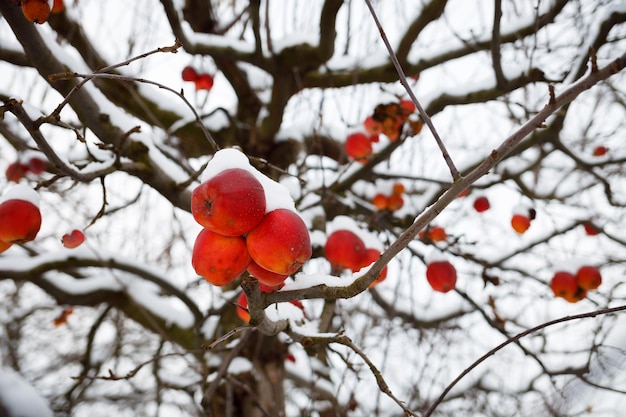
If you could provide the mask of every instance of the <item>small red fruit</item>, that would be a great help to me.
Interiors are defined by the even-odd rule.
[[[416,110],[416,106],[412,100],[402,99],[404,100],[400,100],[400,106],[402,110],[402,113],[406,114],[410,114],[414,112]]]
[[[10,164],[6,169],[5,173],[7,180],[11,182],[18,183],[21,179],[25,177],[26,173],[28,170],[28,166],[17,161]]]
[[[558,271],[553,276],[550,283],[550,286],[555,296],[563,298],[569,302],[573,303],[579,301],[586,296],[585,291],[578,286],[577,278],[571,273],[563,271]]]
[[[595,290],[601,285],[602,281],[602,277],[600,271],[595,267],[586,265],[579,268],[576,274],[576,277],[578,286],[584,290]]]
[[[47,0],[21,0],[21,6],[23,14],[30,22],[41,24],[45,23],[48,19],[51,10],[49,4]]]
[[[379,193],[374,196],[372,200],[372,204],[379,210],[383,210],[387,209],[388,205],[388,197],[381,193]]]
[[[195,82],[198,76],[197,72],[194,68],[190,66],[185,66],[187,67],[184,67],[181,74],[182,78],[183,81],[190,82]]]
[[[484,196],[480,196],[474,201],[473,206],[476,211],[480,213],[489,210],[490,206],[489,200]]]
[[[84,234],[81,230],[75,229],[70,233],[67,233],[62,236],[62,243],[65,248],[71,249],[75,248],[79,246],[84,242],[85,238]]]
[[[212,88],[214,83],[214,79],[212,75],[205,73],[201,74],[199,74],[195,80],[195,89],[198,90],[205,90],[210,91]]]
[[[249,264],[247,268],[248,273],[259,281],[259,283],[271,287],[276,287],[281,285],[286,279],[290,275],[279,274],[265,269],[260,266],[252,260]]]
[[[438,242],[447,240],[447,234],[444,228],[439,226],[429,227],[427,230],[420,232],[420,240],[425,238],[433,242]]]
[[[583,223],[583,226],[586,234],[590,236],[594,236],[599,235],[600,231],[594,224],[589,221]]]
[[[192,253],[192,265],[197,274],[202,276],[210,283],[217,286],[222,286],[231,282],[241,275],[246,269],[250,261],[250,256],[246,247],[246,242],[244,238],[239,236],[225,236],[211,231],[207,229],[203,229],[196,238]]]
[[[239,296],[237,300],[237,307],[236,311],[239,318],[246,323],[250,323],[250,315],[247,309],[248,305],[247,298],[245,292],[242,291]]]
[[[6,242],[0,240],[0,253],[2,253],[7,250],[12,246],[12,243]]]
[[[19,244],[34,240],[40,228],[42,219],[39,208],[32,202],[20,199],[12,199],[4,201],[0,205],[0,240],[6,243],[17,243]]]
[[[365,129],[370,135],[378,135],[383,132],[382,131],[382,124],[374,119],[372,116],[367,116],[363,124]]]
[[[514,214],[511,219],[511,226],[517,233],[522,234],[526,232],[530,226],[531,222],[530,218],[524,215],[518,214]]]
[[[191,209],[194,219],[202,226],[217,233],[227,236],[240,236],[246,233],[259,224],[265,215],[266,205],[265,193],[262,184],[249,172],[239,167],[225,170],[196,187],[192,192]]]
[[[35,175],[39,176],[40,175],[45,171],[46,167],[46,161],[42,159],[37,157],[34,157],[29,160],[27,167],[29,171]]]
[[[593,156],[603,156],[607,154],[608,152],[608,148],[604,146],[600,145],[596,147],[595,147],[593,151]]]
[[[337,270],[349,269],[355,272],[360,270],[363,265],[366,253],[365,243],[353,231],[341,229],[335,231],[329,235],[324,248],[326,258],[330,262],[332,269]]]
[[[433,289],[433,290],[445,293],[455,288],[457,277],[456,269],[454,267],[449,261],[432,261],[427,266],[426,274],[427,280]]]
[[[260,223],[247,234],[246,241],[248,250],[253,260],[263,268],[278,274],[288,275],[292,274],[305,262],[312,256],[312,250],[309,232],[304,222],[299,215],[289,209],[276,209],[266,214]]]
[[[63,0],[54,0],[53,5],[51,11],[51,13],[61,13],[64,9],[65,8]]]
[[[373,150],[370,138],[366,135],[362,133],[353,133],[347,137],[345,144],[345,150],[347,155],[351,158],[358,161],[365,162],[372,154]]]
[[[401,195],[397,194],[392,194],[388,199],[388,204],[387,208],[391,211],[396,211],[403,207],[404,203],[403,197]]]
[[[401,195],[402,194],[405,192],[405,186],[401,183],[398,182],[393,184],[392,193],[393,194]]]

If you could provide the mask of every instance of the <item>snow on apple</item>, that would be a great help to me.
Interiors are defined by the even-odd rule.
[[[40,229],[42,220],[41,213],[39,209],[39,196],[35,191],[24,185],[17,185],[9,190],[0,200],[0,241],[6,242],[3,246],[7,249],[6,243],[16,243],[20,244],[34,240]]]
[[[266,213],[274,210],[280,208],[296,211],[293,199],[287,188],[283,185],[271,179],[260,172],[251,165],[246,155],[238,149],[232,148],[227,148],[216,152],[203,173],[201,178],[203,182],[227,169],[234,168],[239,168],[247,171],[254,175],[262,185],[265,192],[266,202]]]

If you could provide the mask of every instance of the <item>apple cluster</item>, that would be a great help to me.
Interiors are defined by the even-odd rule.
[[[379,210],[398,211],[404,204],[403,195],[405,191],[405,186],[401,183],[398,182],[393,184],[391,195],[386,195],[383,193],[377,193],[372,199],[372,204]]]
[[[201,90],[211,91],[214,83],[214,78],[211,74],[205,73],[198,73],[195,68],[191,66],[187,66],[182,70],[182,74],[181,74],[183,81],[190,82],[194,82],[196,91]]]
[[[410,100],[399,100],[399,102],[395,102],[377,105],[372,115],[365,118],[364,125],[367,132],[372,135],[384,134],[393,142],[397,141],[402,130],[403,125],[407,122],[411,123],[412,132],[414,135],[421,131],[422,124],[420,120],[416,122],[409,120],[409,116],[415,112],[416,108],[414,103]]]
[[[192,264],[196,272],[210,283],[217,286],[223,286],[232,282],[246,271],[262,284],[274,289],[280,286],[288,276],[297,271],[313,254],[308,230],[304,222],[296,212],[286,208],[278,208],[267,212],[266,195],[263,185],[250,171],[242,168],[229,168],[221,171],[196,187],[192,192],[191,209],[193,217],[203,228],[195,240],[192,256]]]
[[[54,0],[52,8],[48,0],[21,0],[21,4],[22,12],[26,19],[33,23],[43,24],[48,20],[50,13],[61,13],[64,9],[64,4],[63,0]]]
[[[333,271],[340,272],[344,270],[350,270],[353,272],[357,272],[363,268],[370,265],[378,260],[381,254],[377,249],[371,248],[367,248],[363,240],[355,233],[350,230],[345,229],[341,229],[333,232],[329,235],[325,244],[324,249],[326,258],[330,263]],[[387,275],[387,267],[385,266],[378,277],[370,286],[374,286],[383,281]]]
[[[448,236],[444,228],[440,226],[429,226],[425,229],[419,233],[419,239],[427,241],[434,243],[439,242],[446,241]]]
[[[422,126],[421,120],[414,121],[409,119],[409,116],[414,113],[416,108],[414,103],[409,100],[401,100],[397,102],[376,105],[376,107],[373,113],[365,118],[363,125],[366,133],[360,132],[356,132],[351,134],[347,137],[344,145],[345,151],[350,159],[365,163],[373,156],[373,148],[372,144],[379,142],[379,135],[382,134],[388,137],[389,140],[393,142],[397,141],[405,123],[409,123],[414,135],[418,134],[421,130]]]
[[[559,271],[555,272],[550,282],[550,286],[553,292],[555,297],[562,298],[571,303],[575,303],[583,299],[587,296],[587,292],[598,288],[602,282],[602,277],[598,267],[588,265],[584,265],[577,269],[576,274],[566,271]]]
[[[26,186],[19,185],[12,188],[4,195],[0,201],[0,253],[8,249],[14,244],[21,244],[34,240],[39,231],[41,226],[42,218],[39,208],[39,195],[33,190]]]

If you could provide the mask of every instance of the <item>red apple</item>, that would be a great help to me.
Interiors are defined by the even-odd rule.
[[[256,263],[252,260],[249,264],[247,268],[248,273],[259,281],[259,283],[267,286],[272,287],[280,286],[286,279],[290,275],[278,274],[263,268]]]
[[[247,309],[248,305],[247,298],[245,292],[242,291],[239,296],[237,300],[237,309],[236,307],[237,314],[240,319],[246,323],[250,323],[250,315]]]
[[[0,240],[9,243],[23,243],[34,240],[40,228],[42,219],[39,208],[32,202],[20,199],[10,199],[0,203]]]
[[[427,280],[433,289],[433,290],[445,293],[455,288],[457,277],[456,269],[454,267],[449,261],[432,261],[427,266],[426,274]]]
[[[375,262],[379,259],[381,254],[378,250],[371,248],[366,249],[364,258],[362,263],[362,267],[368,266]],[[386,279],[387,275],[387,265],[382,270],[378,277],[368,286],[371,288],[377,285]]]
[[[365,243],[352,231],[344,229],[335,231],[329,235],[324,248],[326,258],[330,262],[332,269],[337,270],[349,269],[354,272],[358,271],[363,265],[364,260],[366,253]]]
[[[65,248],[71,249],[75,248],[79,246],[84,242],[85,238],[84,234],[81,230],[75,229],[70,233],[67,233],[62,236],[62,243]]]
[[[571,273],[563,271],[558,271],[553,276],[550,283],[550,286],[555,296],[563,298],[569,302],[573,303],[579,301],[586,296],[586,292],[578,286],[577,278]]]
[[[444,228],[439,226],[430,227],[426,230],[419,233],[420,240],[425,238],[433,242],[438,242],[447,240],[447,234]]]
[[[226,236],[240,236],[246,233],[259,224],[265,215],[266,205],[265,193],[262,184],[249,172],[240,168],[232,168],[225,170],[196,187],[192,193],[191,209],[194,218],[199,224],[208,229]]]
[[[362,133],[353,133],[347,137],[345,144],[345,150],[347,155],[351,158],[358,161],[365,162],[372,154],[373,150],[370,138],[366,135]]]
[[[413,101],[408,99],[404,99],[399,102],[402,113],[407,115],[413,113],[416,109],[416,107]]]
[[[403,197],[399,194],[392,194],[388,199],[388,207],[387,205],[388,210],[392,211],[396,211],[403,207],[404,203]]]
[[[603,156],[607,154],[608,152],[608,148],[604,146],[600,145],[596,147],[595,147],[593,151],[593,156]]]
[[[23,14],[30,22],[41,24],[45,23],[48,19],[51,9],[48,0],[21,0],[21,6]]]
[[[42,174],[45,171],[46,167],[46,161],[38,157],[32,157],[28,162],[27,166],[29,171],[34,174],[38,176]]]
[[[392,194],[402,195],[405,191],[405,187],[404,184],[400,183],[401,182],[397,182],[393,184],[392,190]]]
[[[54,0],[53,5],[51,11],[51,13],[61,13],[64,9],[65,8],[63,0]]]
[[[195,80],[195,89],[198,90],[206,90],[208,91],[212,89],[214,81],[214,79],[212,75],[205,73],[201,74],[199,74]]]
[[[25,177],[26,173],[28,170],[28,166],[17,161],[10,164],[5,171],[5,175],[8,181],[18,183],[21,179]]]
[[[594,236],[599,234],[600,230],[590,221],[583,222],[583,226],[586,234],[590,236]]]
[[[388,197],[381,193],[379,193],[374,196],[372,200],[372,204],[379,210],[383,210],[387,209],[388,205]]]
[[[246,242],[244,238],[240,236],[225,236],[211,231],[207,229],[203,229],[197,237],[193,248],[192,257],[192,265],[198,275],[202,276],[210,283],[217,286],[222,286],[231,282],[241,275],[246,269],[250,261],[250,256],[246,247]]]
[[[530,226],[531,222],[530,218],[524,215],[518,214],[514,214],[511,219],[511,226],[518,234],[522,234],[526,232]]]
[[[12,243],[6,242],[0,240],[0,253],[2,253],[7,250],[12,246]]]
[[[484,196],[477,197],[473,204],[475,210],[480,213],[480,212],[484,212],[488,210],[490,208],[490,204],[488,199]]]
[[[600,272],[597,267],[591,266],[586,265],[579,268],[576,274],[577,285],[584,290],[595,290],[601,285],[602,281],[602,277]]]
[[[312,256],[312,250],[309,232],[303,220],[293,211],[286,209],[276,209],[266,214],[260,223],[247,234],[246,241],[248,250],[253,260],[263,268],[276,273],[286,275],[290,275]]]
[[[382,127],[381,123],[375,120],[372,116],[367,116],[363,123],[365,130],[371,135],[377,135],[381,133],[382,133]]]
[[[186,66],[182,71],[181,77],[182,76],[183,81],[191,82],[195,82],[198,76],[198,75],[195,69],[191,66]]]

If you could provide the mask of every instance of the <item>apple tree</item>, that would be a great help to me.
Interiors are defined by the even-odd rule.
[[[293,0],[178,0],[94,1],[0,0],[0,275],[0,384],[18,379],[42,396],[56,416],[447,416],[616,416],[626,403],[624,316],[626,263],[626,80],[626,2],[619,0]],[[28,403],[0,392],[0,414],[13,415]]]

